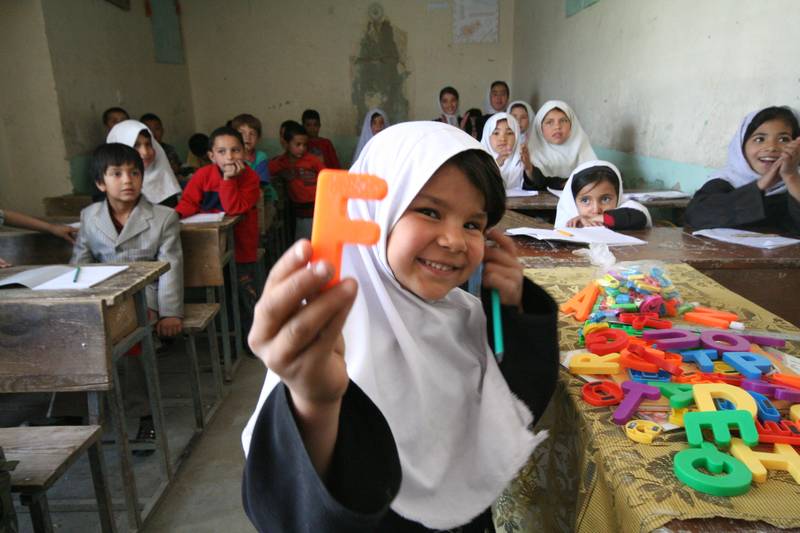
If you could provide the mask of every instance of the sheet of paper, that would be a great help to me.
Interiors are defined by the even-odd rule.
[[[664,191],[646,191],[634,193],[628,193],[624,194],[627,198],[638,201],[642,201],[662,199],[666,200],[673,199],[688,198],[689,194],[681,191],[668,190]]]
[[[223,211],[218,213],[199,213],[185,218],[180,221],[183,224],[195,224],[206,223],[219,222],[223,220],[225,214]]]
[[[585,244],[605,244],[611,246],[635,245],[646,244],[646,241],[616,232],[605,227],[574,228],[570,228],[562,230],[552,229],[554,230],[524,227],[512,228],[505,232],[510,235],[523,235],[542,240],[552,240]]]
[[[514,189],[506,190],[506,198],[522,197],[526,197],[535,196],[539,194],[539,192],[535,190]]]
[[[561,190],[555,189],[548,187],[547,186],[547,191],[558,198],[560,198],[561,195],[563,191]]]
[[[800,240],[791,238],[783,237],[773,234],[766,234],[730,228],[718,228],[712,229],[701,230],[693,232],[693,235],[706,237],[724,242],[765,249],[772,249],[796,244],[800,243]]]
[[[94,265],[92,266],[81,266],[76,282],[75,280],[76,267],[70,266],[68,271],[32,288],[34,290],[63,290],[86,289],[98,284],[115,275],[129,268],[127,265]]]
[[[64,265],[50,265],[37,268],[30,269],[5,278],[0,281],[0,287],[16,285],[22,285],[28,288],[33,288],[61,275],[75,271],[75,267]]]

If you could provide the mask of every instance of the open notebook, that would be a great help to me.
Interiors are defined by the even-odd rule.
[[[113,265],[81,266],[78,273],[78,266],[50,265],[31,269],[21,272],[0,280],[0,287],[23,286],[35,290],[68,290],[87,289],[129,268],[125,265]]]
[[[198,213],[185,218],[180,221],[183,224],[197,224],[204,223],[219,222],[223,220],[225,216],[225,212],[219,212],[217,213]]]
[[[558,229],[544,229],[525,227],[507,229],[506,233],[513,236],[527,236],[541,240],[552,240],[579,243],[580,244],[605,244],[611,246],[618,246],[646,244],[646,241],[619,233],[605,227],[597,227]]]
[[[771,249],[800,243],[800,240],[780,236],[773,234],[766,234],[730,228],[718,228],[695,231],[692,235],[706,237],[724,242],[765,249]]]

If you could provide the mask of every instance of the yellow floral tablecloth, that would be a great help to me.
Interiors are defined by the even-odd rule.
[[[622,429],[611,421],[611,408],[587,405],[581,398],[582,381],[562,370],[558,387],[545,414],[537,424],[537,429],[548,429],[551,437],[536,449],[530,461],[495,504],[495,524],[498,532],[552,531],[629,532],[650,531],[676,519],[724,517],[753,521],[760,520],[781,528],[800,528],[800,487],[787,472],[770,472],[768,481],[761,485],[754,484],[746,495],[735,497],[715,497],[695,491],[678,480],[673,473],[673,456],[687,446],[684,431],[669,432],[652,445],[638,444],[629,440]],[[749,329],[798,333],[797,328],[725,288],[688,265],[666,265],[667,272],[685,300],[735,312],[741,316]],[[596,270],[588,267],[560,267],[544,269],[526,269],[525,275],[546,289],[560,305],[595,277]],[[559,321],[561,350],[578,349],[578,322],[562,315]],[[789,342],[783,351],[800,356],[800,342]]]

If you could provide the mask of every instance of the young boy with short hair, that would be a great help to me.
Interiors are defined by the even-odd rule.
[[[172,145],[168,144],[163,141],[164,128],[161,119],[153,113],[144,113],[139,120],[149,128],[156,140],[164,150],[173,172],[177,175],[180,171],[182,163],[180,157],[175,149]]]
[[[240,133],[244,142],[244,161],[258,174],[261,184],[266,186],[269,182],[269,175],[267,167],[268,157],[264,151],[256,149],[256,145],[260,141],[262,134],[262,125],[260,120],[254,116],[249,114],[240,114],[233,118],[231,122],[231,127]]]
[[[126,110],[120,107],[110,107],[103,112],[102,117],[102,121],[104,125],[106,135],[116,124],[125,120],[129,120],[129,115]]]
[[[142,193],[144,170],[143,161],[135,149],[121,143],[110,143],[99,146],[93,154],[91,170],[97,187],[106,194],[105,199],[95,203],[82,210],[80,228],[70,264],[105,262],[164,261],[170,263],[170,269],[160,277],[157,283],[146,288],[148,308],[159,317],[155,330],[161,336],[176,336],[182,331],[183,303],[183,257],[178,216],[171,208],[150,203]],[[122,383],[123,393],[126,398],[126,411],[129,415],[141,417],[137,439],[150,440],[155,438],[143,369],[136,350],[132,350],[129,357],[124,357],[125,378]]]
[[[296,123],[287,123],[284,129],[283,138],[287,145],[285,153],[269,161],[269,171],[275,182],[279,178],[285,183],[285,189],[294,212],[295,232],[292,240],[303,238],[310,238],[312,225],[317,178],[318,173],[325,168],[322,162],[316,157],[307,152],[308,135],[304,127]]]
[[[308,109],[303,112],[301,120],[303,126],[306,130],[308,135],[308,151],[319,158],[327,168],[337,169],[341,167],[335,148],[330,140],[319,136],[319,131],[321,127],[321,121],[319,112],[313,109]]]

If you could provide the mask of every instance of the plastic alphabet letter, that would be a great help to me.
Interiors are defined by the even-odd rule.
[[[733,457],[718,450],[710,443],[704,442],[700,448],[688,448],[677,453],[674,458],[674,473],[679,480],[698,491],[717,496],[734,496],[744,494],[749,490],[752,479],[752,474],[745,464]],[[713,474],[726,474],[723,476],[706,474],[698,469],[704,468]]]
[[[767,470],[787,470],[796,483],[800,484],[800,456],[790,444],[774,443],[774,452],[762,452],[753,450],[739,439],[733,439],[731,446],[731,454],[742,462],[752,472],[753,478],[758,484],[767,481]]]
[[[763,373],[768,373],[772,367],[771,362],[765,357],[748,351],[740,352],[729,351],[722,354],[723,361],[727,363],[748,379],[754,380],[760,378]]]
[[[614,412],[612,416],[613,422],[619,425],[626,423],[634,414],[642,402],[646,399],[656,400],[660,398],[661,394],[658,388],[632,381],[625,381],[622,385],[623,392],[625,390],[625,395],[619,406]]]
[[[703,383],[694,385],[693,390],[696,405],[699,411],[716,411],[712,398],[723,398],[732,402],[736,405],[738,410],[743,410],[747,411],[751,414],[751,418],[755,418],[757,414],[757,408],[755,400],[744,390],[738,387],[725,383]]]
[[[689,412],[684,415],[684,423],[688,444],[693,447],[699,447],[703,442],[702,428],[706,427],[711,429],[716,445],[723,448],[730,446],[731,436],[729,426],[738,427],[741,439],[750,446],[758,445],[758,435],[753,417],[746,411],[740,410],[728,411],[698,412]]]

